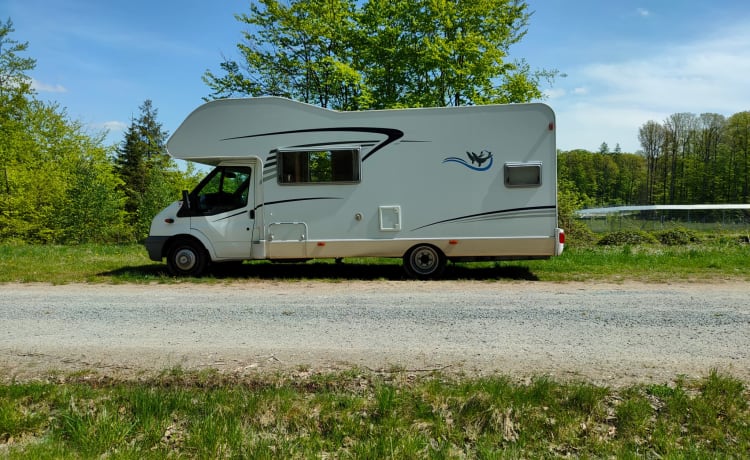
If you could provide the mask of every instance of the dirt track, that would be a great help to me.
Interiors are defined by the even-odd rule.
[[[0,374],[4,379],[45,377],[52,371],[95,370],[101,374],[127,378],[180,366],[186,369],[213,368],[242,375],[265,371],[339,369],[354,366],[385,370],[404,369],[415,372],[437,369],[468,374],[503,373],[518,379],[546,373],[563,380],[582,380],[614,386],[636,382],[667,382],[679,374],[699,378],[715,368],[750,382],[750,291],[746,283],[692,284],[612,284],[451,281],[420,282],[400,281],[292,282],[261,281],[220,285],[0,285]]]

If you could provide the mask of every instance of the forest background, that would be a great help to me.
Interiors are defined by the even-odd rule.
[[[280,2],[273,0],[251,3],[249,13],[235,17],[248,28],[237,47],[243,61],[221,61],[221,75],[207,71],[203,76],[209,99],[239,96],[278,95],[338,110],[350,110],[527,102],[542,99],[541,83],[561,76],[554,70],[534,70],[524,61],[507,61],[508,49],[523,38],[530,16],[524,3],[515,1],[441,2],[372,0],[356,4],[348,0]],[[149,100],[143,101],[119,145],[105,145],[106,133],[91,133],[56,103],[40,101],[31,86],[29,74],[37,62],[25,54],[29,44],[15,39],[12,19],[0,24],[0,242],[38,243],[133,242],[146,238],[153,215],[199,181],[199,172],[192,165],[181,169],[164,151],[168,134],[158,120],[158,111]],[[586,207],[641,204],[750,203],[750,110],[731,115],[676,113],[661,122],[647,120],[636,132],[642,150],[628,154],[603,142],[599,151],[574,150],[558,152],[558,179],[561,226],[569,228],[573,211]]]

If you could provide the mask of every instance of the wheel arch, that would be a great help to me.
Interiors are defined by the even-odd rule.
[[[170,237],[164,245],[162,249],[162,258],[167,258],[174,245],[183,240],[189,240],[199,244],[202,246],[208,255],[211,262],[216,261],[216,256],[212,246],[209,241],[200,234],[196,235],[197,234],[180,233]]]

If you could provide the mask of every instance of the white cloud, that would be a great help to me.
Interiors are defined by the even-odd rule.
[[[746,37],[738,37],[736,42],[729,46],[725,43],[713,42],[697,43],[676,48],[641,59],[609,64],[594,64],[583,69],[586,78],[595,81],[600,90],[596,95],[606,101],[619,104],[637,105],[676,111],[714,111],[728,114],[747,109],[750,102],[747,90],[746,76],[750,71],[750,56],[743,50],[733,48],[744,41],[750,47],[750,34]]]
[[[634,151],[640,148],[637,141],[637,129],[649,120],[662,121],[671,114],[680,112],[701,113],[719,113],[727,116],[750,109],[750,94],[747,90],[747,77],[750,73],[750,23],[733,27],[724,27],[718,34],[688,43],[663,47],[650,51],[645,46],[641,55],[618,61],[592,63],[570,72],[572,89],[568,92],[576,98],[560,98],[556,102],[560,128],[560,149],[580,148],[595,149],[603,140],[612,145],[619,142],[625,151]],[[573,130],[575,139],[566,139],[563,129]]]
[[[119,121],[106,121],[99,123],[94,123],[90,125],[93,128],[99,130],[105,130],[111,133],[124,132],[127,128],[129,124]]]
[[[640,149],[637,139],[639,127],[649,120],[661,121],[671,113],[665,112],[657,112],[646,109],[627,107],[602,105],[597,103],[583,102],[569,107],[561,107],[556,110],[558,130],[558,147],[564,150],[580,148],[596,152],[602,142],[607,142],[613,149],[616,144],[620,145],[623,151],[633,153]]]
[[[642,8],[637,8],[637,10],[636,11],[639,16],[644,17],[648,17],[652,14],[651,13],[648,9]]]
[[[551,88],[543,91],[544,94],[547,99],[556,99],[565,96],[566,92],[566,90],[562,88]]]
[[[35,91],[42,93],[65,93],[69,90],[63,86],[59,84],[47,84],[39,81],[35,79],[32,79],[31,86]]]
[[[128,126],[129,125],[125,123],[120,121],[106,121],[108,122],[104,122],[103,126],[107,129],[113,131],[125,131]]]

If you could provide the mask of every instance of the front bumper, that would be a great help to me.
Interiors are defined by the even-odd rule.
[[[144,242],[144,245],[148,251],[149,257],[152,261],[161,262],[164,256],[163,250],[169,238],[168,236],[148,236]]]

